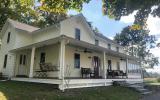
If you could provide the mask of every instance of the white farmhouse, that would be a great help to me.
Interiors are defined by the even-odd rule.
[[[33,82],[54,84],[58,84],[60,90],[63,90],[69,88],[92,87],[95,86],[106,86],[111,85],[113,81],[139,82],[143,81],[139,59],[135,57],[127,55],[123,49],[123,47],[119,45],[114,41],[110,39],[99,33],[94,32],[90,27],[82,14],[80,14],[62,21],[59,23],[43,29],[38,28],[22,23],[9,19],[6,22],[0,34],[0,38],[2,39],[2,43],[0,53],[0,72],[1,72],[11,78],[11,80]]]

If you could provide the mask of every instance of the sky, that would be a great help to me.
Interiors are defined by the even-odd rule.
[[[111,39],[117,34],[115,33],[120,33],[123,28],[129,25],[133,25],[132,24],[134,21],[134,16],[136,13],[136,11],[131,14],[127,16],[122,17],[119,21],[116,21],[112,19],[110,19],[102,14],[102,1],[100,0],[91,0],[90,3],[86,4],[83,5],[83,9],[81,13],[82,13],[90,23],[91,21],[93,26],[98,28],[100,32]],[[147,21],[148,27],[150,31],[149,35],[156,35],[157,39],[157,42],[160,42],[160,18],[154,17],[150,15]],[[159,48],[155,47],[157,48],[151,49],[151,52],[156,56],[160,58],[160,48]],[[159,66],[155,66],[155,68],[153,69],[149,69],[149,71],[158,72],[160,73],[160,64]],[[68,14],[70,14],[75,15],[79,13],[75,11],[74,11],[69,11]]]

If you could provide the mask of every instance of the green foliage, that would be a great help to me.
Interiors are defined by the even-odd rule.
[[[155,46],[155,40],[156,42],[155,36],[149,35],[149,31],[147,30],[143,27],[143,29],[139,30],[134,30],[128,26],[124,28],[121,33],[117,34],[116,35],[114,38],[117,42],[118,43],[121,45],[126,47],[126,51],[129,55],[136,56],[140,57],[143,61],[142,64],[147,64],[151,67],[155,66],[153,65],[158,65],[159,61],[158,63],[158,58],[153,56],[152,52],[151,54],[149,48],[154,48]]]
[[[157,82],[159,82],[160,84],[160,78],[157,78]]]
[[[41,4],[40,8],[39,6],[40,10],[41,10],[49,12],[60,13],[67,13],[68,10],[73,9],[79,11],[81,11],[83,6],[83,3],[89,3],[90,0],[38,0]]]

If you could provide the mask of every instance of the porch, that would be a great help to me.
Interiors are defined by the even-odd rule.
[[[143,79],[135,79],[137,78],[133,79],[66,79],[65,78],[64,83],[62,87],[62,80],[58,79],[46,79],[30,78],[13,78],[10,80],[17,81],[22,81],[27,82],[40,83],[51,84],[55,84],[59,85],[59,88],[62,89],[62,88],[65,89],[76,88],[89,87],[104,86],[108,86],[112,85],[114,81],[127,81],[125,82],[133,84],[136,83],[142,83],[143,81]]]
[[[16,64],[14,70],[14,75],[12,79],[13,80],[21,81],[34,82],[44,83],[55,84],[59,84],[61,90],[64,90],[65,88],[93,86],[105,86],[109,84],[113,81],[116,80],[124,81],[125,80],[129,80],[128,77],[128,59],[132,59],[132,58],[128,56],[121,53],[112,51],[105,48],[73,39],[65,37],[59,37],[61,38],[57,38],[45,41],[24,47],[11,51],[16,54]],[[49,65],[43,66],[45,69],[44,71],[40,66],[41,63]],[[45,70],[49,67],[48,66],[58,70]],[[112,71],[111,77],[107,77],[109,76],[109,72],[107,71]],[[90,70],[89,72],[87,71],[81,71],[84,69]],[[120,72],[124,73],[120,75],[119,72]],[[40,73],[44,75],[39,76]],[[123,76],[125,77],[120,77]],[[111,79],[106,79],[109,78]]]

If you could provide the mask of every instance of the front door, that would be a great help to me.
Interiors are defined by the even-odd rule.
[[[19,59],[19,70],[18,75],[21,76],[27,76],[27,58],[26,54],[20,54]]]
[[[99,76],[99,71],[100,65],[100,61],[99,57],[95,56],[94,55],[93,60],[94,72],[95,79],[96,78],[100,77]]]

